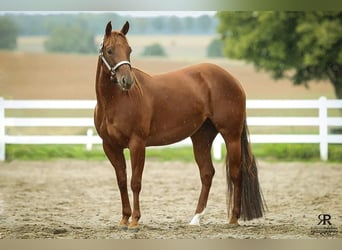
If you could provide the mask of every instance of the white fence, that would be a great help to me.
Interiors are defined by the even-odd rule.
[[[92,117],[73,118],[57,117],[41,117],[37,118],[31,117],[6,117],[6,110],[21,110],[25,109],[29,110],[40,109],[79,110],[86,109],[90,110],[94,109],[96,102],[93,100],[5,100],[0,97],[0,161],[5,160],[5,152],[6,144],[85,144],[89,150],[93,144],[99,144],[103,141],[92,132],[94,126]],[[249,126],[262,126],[266,127],[277,126],[313,126],[319,128],[319,133],[315,134],[251,134],[250,138],[252,143],[316,143],[320,145],[320,154],[322,160],[328,160],[328,144],[342,144],[342,135],[329,134],[329,127],[342,127],[342,118],[338,117],[328,117],[328,109],[342,109],[342,100],[327,100],[324,96],[317,100],[247,100],[247,109],[314,109],[318,110],[318,116],[314,117],[302,117],[298,116],[290,117],[282,117],[278,116],[274,117],[267,116],[261,117],[248,117],[247,122]],[[84,127],[89,128],[86,135],[10,135],[6,133],[6,128],[11,127]],[[213,157],[217,159],[221,158],[221,149],[223,142],[223,138],[219,136],[214,140],[213,151]],[[190,138],[169,146],[173,147],[191,145]]]

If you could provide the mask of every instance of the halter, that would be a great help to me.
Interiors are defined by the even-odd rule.
[[[104,56],[103,51],[103,46],[101,43],[101,46],[99,50],[99,56],[110,72],[111,74],[111,80],[114,80],[115,78],[116,70],[121,66],[125,64],[129,65],[131,68],[131,66],[130,62],[125,60],[119,62],[113,67],[112,68]]]

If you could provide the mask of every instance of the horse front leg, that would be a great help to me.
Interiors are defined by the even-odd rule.
[[[138,229],[139,227],[138,222],[141,216],[140,209],[140,205],[139,196],[141,189],[142,176],[144,167],[145,159],[145,142],[139,138],[135,138],[131,140],[129,145],[131,160],[132,169],[131,188],[133,192],[133,207],[132,220],[128,228],[131,229]]]
[[[132,212],[129,200],[127,187],[127,183],[126,164],[122,148],[117,148],[112,146],[108,144],[103,143],[103,148],[105,153],[113,166],[115,170],[118,186],[120,191],[122,206],[122,218],[119,224],[119,227],[126,228],[127,228],[129,223],[129,219],[132,213]]]

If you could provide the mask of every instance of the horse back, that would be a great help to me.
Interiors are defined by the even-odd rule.
[[[236,108],[245,105],[246,98],[244,89],[238,79],[235,78],[231,73],[217,65],[209,63],[203,63],[186,67],[182,69],[163,74],[157,75],[153,77],[157,87],[163,89],[163,85],[173,89],[169,92],[177,92],[181,98],[189,99],[203,100],[206,104],[204,108],[206,112],[213,112],[213,109],[221,105],[230,105],[230,107],[236,106]],[[164,95],[167,94],[165,90]]]
[[[215,120],[222,116],[229,119],[229,117],[236,116],[235,111],[245,107],[245,97],[243,89],[238,80],[233,77],[230,73],[220,67],[213,64],[204,63],[191,66],[175,71],[170,72],[153,76],[145,76],[142,80],[141,84],[144,92],[144,98],[151,101],[149,106],[152,107],[148,145],[162,145],[172,143],[183,139],[193,134],[208,119]],[[243,119],[244,114],[237,114],[241,116],[239,120]]]

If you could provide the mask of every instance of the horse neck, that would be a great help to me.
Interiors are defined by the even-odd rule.
[[[98,61],[96,74],[96,78],[95,87],[97,100],[98,104],[104,105],[107,99],[111,98],[110,96],[112,95],[112,91],[109,91],[110,88],[112,88],[112,84],[114,84],[110,81],[110,77],[104,73],[101,60],[99,57]]]

